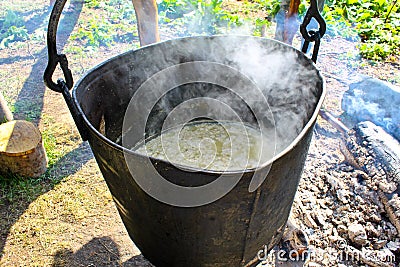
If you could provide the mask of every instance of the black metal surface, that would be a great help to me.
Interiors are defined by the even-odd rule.
[[[302,53],[291,47],[275,41],[261,38],[240,36],[197,37],[178,39],[152,45],[114,57],[91,70],[73,87],[72,98],[68,90],[73,84],[65,55],[57,55],[55,39],[59,17],[66,0],[57,0],[50,19],[48,37],[49,63],[44,76],[46,85],[55,91],[62,92],[83,139],[89,141],[97,162],[115,202],[119,213],[130,236],[146,258],[157,266],[243,266],[254,260],[258,251],[266,246],[270,249],[279,241],[285,226],[298,185],[311,138],[314,124],[325,93],[323,80],[310,60]],[[255,170],[246,170],[238,184],[226,195],[214,202],[199,207],[185,208],[165,204],[148,195],[135,181],[134,176],[148,177],[148,172],[143,168],[146,158],[121,146],[118,140],[122,133],[122,124],[129,101],[138,89],[149,77],[166,68],[187,62],[199,61],[214,62],[238,68],[233,59],[244,44],[251,42],[251,48],[257,47],[264,52],[263,56],[280,55],[281,59],[263,62],[261,79],[257,82],[268,94],[268,104],[272,107],[277,129],[277,137],[286,142],[280,154],[273,159],[272,167],[265,180],[257,190],[249,192],[248,188]],[[156,170],[169,181],[189,187],[193,187],[211,182],[219,177],[220,173],[202,170],[188,172],[164,160],[152,159]],[[228,103],[239,103],[234,96],[212,85],[201,85],[198,93],[198,88],[185,85],[177,88],[177,92],[165,95],[166,102],[175,105],[187,100],[189,91],[191,97],[224,95]],[[273,72],[277,62],[284,62],[285,68],[292,65],[289,82],[288,86],[278,80],[271,83],[267,69]],[[151,113],[146,134],[159,133],[166,114],[160,107],[159,112]],[[62,66],[66,81],[52,82],[52,75],[58,63]],[[134,164],[136,172],[132,173],[127,167],[126,154]],[[287,120],[300,114],[299,120],[294,121]],[[251,123],[254,116],[245,117],[245,121]],[[266,169],[269,165],[263,165],[258,169]],[[131,116],[144,116],[139,112]],[[226,175],[237,175],[236,171]],[[137,135],[137,141],[143,137]]]
[[[84,122],[83,120],[82,113],[78,112],[78,110],[72,99],[71,95],[67,86],[63,81],[59,80],[58,79],[58,84],[62,90],[62,94],[70,112],[72,116],[80,134],[83,141],[87,141],[88,139],[89,134],[88,132],[84,126]]]
[[[316,62],[320,45],[320,40],[326,32],[326,24],[318,9],[317,0],[311,0],[309,9],[308,9],[301,25],[300,26],[300,31],[304,40],[302,50],[303,54],[307,52],[310,42],[315,42],[312,57],[313,62]],[[313,29],[308,31],[307,28],[313,18],[317,21],[319,27],[317,30]]]
[[[67,0],[56,0],[51,13],[48,26],[47,36],[48,58],[48,64],[45,70],[44,75],[44,81],[46,86],[51,89],[57,92],[61,92],[63,91],[62,87],[59,82],[57,83],[53,83],[52,77],[57,66],[59,63],[63,72],[66,86],[71,89],[73,85],[73,79],[72,74],[68,66],[68,61],[65,54],[58,54],[56,44],[56,37],[59,20],[61,16],[63,8]]]
[[[313,128],[311,126],[302,139],[293,149],[275,162],[266,180],[258,190],[252,193],[247,192],[252,173],[247,173],[230,193],[215,202],[208,205],[194,208],[182,208],[170,206],[160,202],[147,195],[133,180],[129,171],[124,163],[125,161],[122,151],[107,144],[97,137],[95,132],[91,132],[91,137],[89,141],[99,166],[104,176],[125,226],[131,238],[146,258],[156,266],[185,266],[225,266],[229,267],[243,266],[255,257],[265,243],[270,249],[279,242],[287,221],[300,178],[304,162],[312,135]],[[187,181],[193,179],[204,181],[217,178],[217,174],[209,173],[200,173],[189,174],[165,162],[157,161],[157,170],[164,176]],[[145,160],[141,157],[133,155],[139,167]],[[142,172],[135,175],[144,175]]]
[[[207,60],[230,64],[230,53],[235,50],[233,43],[242,44],[250,39],[256,40],[270,52],[279,51],[295,51],[292,47],[270,40],[247,37],[236,37],[235,41],[228,37],[203,37],[179,39],[156,44],[123,54],[111,59],[92,70],[77,83],[73,91],[73,98],[84,118],[89,134],[89,141],[98,164],[106,181],[128,233],[145,257],[157,266],[242,266],[253,259],[265,244],[271,249],[279,240],[286,223],[300,178],[317,114],[324,95],[323,82],[311,61],[297,50],[299,69],[304,70],[292,78],[303,82],[297,87],[281,89],[301,93],[304,88],[310,89],[315,100],[311,105],[307,99],[297,101],[292,98],[285,100],[298,102],[294,106],[288,103],[287,111],[302,105],[310,109],[304,120],[300,120],[300,131],[297,137],[283,154],[276,158],[266,179],[259,189],[251,193],[247,190],[254,171],[248,171],[232,191],[220,199],[208,205],[192,208],[175,207],[160,202],[148,195],[136,183],[127,167],[123,151],[127,152],[135,163],[137,171],[133,175],[146,176],[146,170],[141,168],[146,160],[143,156],[128,151],[115,142],[121,133],[122,119],[129,101],[134,93],[149,76],[166,67],[188,61]],[[168,180],[187,186],[195,186],[213,181],[220,173],[209,171],[186,172],[165,161],[154,159],[154,165],[159,173]],[[281,105],[280,101],[285,101],[283,96],[279,93],[283,100],[271,100],[271,105]],[[282,125],[282,135],[288,129]],[[152,127],[156,128],[160,126],[155,122]],[[153,120],[162,122],[162,117]],[[304,73],[309,73],[310,77],[304,77]]]

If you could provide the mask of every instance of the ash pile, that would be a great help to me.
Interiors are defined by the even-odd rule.
[[[361,77],[361,80],[350,85],[342,100],[343,118],[348,128],[338,120],[323,120],[319,118],[300,185],[292,209],[290,220],[296,227],[304,233],[306,240],[296,240],[296,235],[291,235],[292,250],[282,250],[282,246],[275,248],[273,254],[274,266],[340,266],[400,266],[400,146],[399,142],[400,122],[400,89],[368,77]],[[307,242],[307,247],[302,247]]]

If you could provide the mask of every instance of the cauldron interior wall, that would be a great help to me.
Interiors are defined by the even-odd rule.
[[[160,133],[166,118],[170,112],[180,104],[192,99],[207,97],[215,99],[218,99],[220,105],[224,103],[231,107],[234,113],[224,115],[225,120],[233,121],[237,120],[236,116],[241,119],[242,122],[253,126],[257,128],[257,119],[249,106],[239,96],[228,89],[218,85],[213,84],[196,82],[194,83],[186,84],[172,89],[159,99],[150,113],[146,125],[146,138]],[[218,113],[220,120],[222,116],[218,107],[208,106],[204,116],[196,119],[200,120],[210,118],[214,114]],[[177,118],[179,120],[173,124],[179,125],[185,123]],[[186,109],[187,114],[191,112],[191,109]],[[192,114],[187,117],[195,118],[194,114]],[[191,107],[193,110],[193,105],[197,105],[195,100]],[[222,98],[218,96],[223,96]]]
[[[158,266],[238,266],[252,260],[265,243],[270,249],[278,241],[287,220],[303,167],[312,133],[312,128],[324,94],[323,80],[310,60],[293,48],[272,40],[240,36],[231,37],[220,36],[216,37],[198,37],[173,40],[149,46],[122,54],[103,63],[92,70],[78,82],[73,91],[73,99],[86,120],[86,126],[90,133],[89,140],[97,161],[112,194],[122,219],[132,239],[148,259]],[[282,152],[275,160],[266,179],[259,189],[253,192],[247,191],[253,173],[248,171],[231,192],[215,202],[201,207],[185,208],[174,207],[160,202],[147,195],[136,183],[126,165],[121,145],[116,144],[120,141],[123,120],[130,100],[141,85],[154,74],[170,66],[193,61],[203,61],[216,62],[237,68],[251,78],[262,90],[268,101],[269,107],[262,118],[268,125],[275,124],[279,143],[278,152]],[[256,121],[244,102],[225,88],[205,83],[194,83],[180,86],[164,96],[154,108],[147,126],[147,134],[153,134],[160,130],[160,126],[167,113],[163,109],[166,105],[172,107],[194,96],[205,96],[214,97],[221,93],[233,107],[244,114],[247,122],[251,124]],[[219,173],[205,172],[188,173],[164,161],[156,161],[157,169],[163,176],[192,187],[217,178]],[[245,53],[256,44],[261,49],[265,62],[258,71],[244,68],[237,56]],[[270,55],[292,55],[283,65],[293,65],[286,74],[291,78],[281,83],[276,79],[270,79],[269,74],[273,72],[277,61],[269,61]],[[146,159],[142,156],[133,154],[138,166]],[[136,136],[131,145],[144,137]],[[140,170],[135,175],[148,175]],[[139,112],[132,117],[143,116]],[[232,83],[237,83],[232,76]],[[287,60],[285,56],[279,60]]]
[[[187,62],[198,61],[218,62],[238,69],[255,81],[258,86],[262,89],[268,101],[269,107],[262,107],[267,115],[263,118],[268,126],[273,123],[276,127],[281,150],[287,147],[300,133],[314,112],[322,91],[322,80],[311,62],[301,53],[291,47],[275,42],[261,42],[261,40],[245,37],[226,37],[212,38],[182,39],[178,42],[162,43],[132,53],[128,52],[99,66],[95,73],[89,73],[81,82],[80,86],[88,89],[77,91],[77,98],[82,99],[79,104],[92,125],[98,130],[103,122],[105,127],[103,132],[110,140],[115,141],[121,136],[123,119],[129,102],[136,91],[145,81],[158,72],[171,66]],[[290,83],[276,79],[269,80],[268,67],[273,68],[274,62],[255,67],[265,68],[265,77],[252,76],[251,70],[247,70],[238,62],[234,60],[236,56],[246,49],[246,41],[251,40],[250,46],[256,44],[262,48],[264,57],[278,53],[295,55],[296,59],[291,57],[286,72],[281,75],[290,77]],[[243,115],[245,121],[254,122],[254,118],[248,110],[246,103],[227,89],[222,89],[216,85],[203,83],[184,85],[159,100],[165,105],[166,98],[170,108],[191,97],[202,96],[209,96],[213,98],[219,93],[224,95],[226,102]],[[158,118],[149,118],[147,135],[157,133],[160,129],[160,125],[165,117],[166,113],[152,112],[151,117],[157,114]],[[268,111],[272,111],[273,117],[272,121]],[[139,117],[143,114],[130,114]],[[234,82],[241,82],[237,78]],[[279,60],[287,60],[285,57]],[[154,107],[155,112],[158,107]]]

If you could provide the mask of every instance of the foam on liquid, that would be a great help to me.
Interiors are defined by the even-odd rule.
[[[218,171],[239,170],[255,168],[273,157],[275,148],[274,139],[264,135],[256,129],[238,123],[226,122],[219,123],[213,122],[187,123],[184,127],[173,128],[163,132],[159,135],[149,139],[144,142],[139,142],[133,149],[138,153],[160,159],[163,159],[181,165],[197,168]]]

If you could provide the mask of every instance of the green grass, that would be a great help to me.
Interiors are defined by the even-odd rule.
[[[57,148],[57,138],[54,133],[50,130],[46,130],[42,132],[43,144],[47,154],[48,160],[48,168],[52,168],[57,161],[63,156],[67,153],[61,149],[60,150],[58,146]]]
[[[88,47],[94,48],[98,48],[102,46],[109,47],[119,42],[128,42],[137,41],[137,33],[136,18],[133,6],[130,1],[124,1],[122,2],[113,0],[109,1],[86,0],[78,24],[77,30],[71,34],[70,40],[77,41],[81,44],[80,47],[85,47],[86,51]],[[75,51],[79,53],[83,53],[78,49],[69,47],[67,51]],[[96,13],[92,11],[96,9]]]
[[[13,203],[17,201],[25,201],[30,202],[34,200],[37,196],[46,191],[44,187],[45,187],[43,178],[25,178],[10,174],[11,175],[0,175],[0,204]]]
[[[62,127],[59,123],[55,123],[55,119],[53,117],[46,115],[42,115],[42,123],[45,129],[41,131],[43,144],[48,158],[48,167],[46,172],[38,178],[27,178],[12,174],[0,175],[0,203],[3,204],[7,202],[14,202],[18,200],[31,201],[44,192],[48,191],[48,189],[61,181],[65,177],[55,175],[53,169],[58,161],[75,147],[76,147],[76,141],[80,139],[77,135]]]

